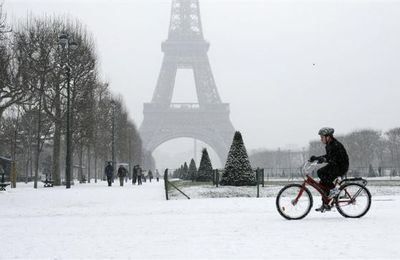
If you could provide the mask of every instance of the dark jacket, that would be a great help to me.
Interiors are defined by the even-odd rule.
[[[119,167],[118,170],[118,177],[126,177],[126,172],[127,172],[125,168],[123,167]]]
[[[333,137],[332,141],[325,146],[326,151],[326,155],[321,156],[324,157],[329,166],[332,167],[336,168],[341,174],[345,174],[348,170],[349,166],[349,159],[346,150],[342,144],[334,138]]]
[[[105,173],[108,177],[112,177],[113,173],[113,169],[114,170],[112,165],[107,165],[105,169]]]

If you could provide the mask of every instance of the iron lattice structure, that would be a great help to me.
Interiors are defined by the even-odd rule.
[[[143,112],[144,116],[143,122],[139,130],[142,138],[144,149],[148,152],[153,152],[158,146],[167,141],[182,137],[195,138],[208,144],[216,151],[222,163],[225,161],[234,132],[234,128],[229,117],[229,104],[221,101],[211,69],[207,53],[209,48],[209,43],[204,39],[202,28],[199,5],[199,0],[173,0],[172,5],[168,39],[162,43],[162,49],[164,56],[156,87],[150,103],[145,103]],[[192,69],[194,77],[198,103],[171,103],[177,71],[179,69]]]

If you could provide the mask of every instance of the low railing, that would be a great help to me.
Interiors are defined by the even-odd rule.
[[[160,103],[145,103],[144,106],[144,113],[149,112],[166,112],[166,110],[170,110],[174,111],[175,110],[198,111],[208,111],[219,112],[224,113],[229,112],[229,104],[227,103],[202,103],[204,104],[196,103],[170,103],[166,104]]]
[[[171,109],[199,109],[200,107],[199,103],[171,103],[170,106]]]
[[[168,179],[168,169],[166,169],[164,173],[164,182],[165,188],[166,200],[169,200],[168,192],[169,188],[169,184],[171,186],[177,190],[182,194],[188,199],[190,199],[191,198],[187,195],[181,190],[177,187],[171,182]]]

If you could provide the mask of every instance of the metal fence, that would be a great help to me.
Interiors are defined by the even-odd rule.
[[[359,177],[389,177],[400,176],[400,168],[396,167],[351,167],[348,172],[346,176]],[[301,167],[296,168],[263,168],[265,172],[265,176],[268,180],[268,178],[286,178],[291,179],[300,177],[304,176],[301,173]],[[313,172],[311,176],[316,177],[316,172]]]
[[[299,168],[259,168],[253,169],[257,182],[255,186],[236,187],[232,186],[221,186],[220,182],[224,173],[224,169],[214,169],[213,172],[212,179],[207,182],[198,182],[190,180],[181,180],[176,178],[168,181],[168,175],[164,177],[166,181],[165,184],[166,198],[168,201],[168,192],[172,192],[174,191],[182,194],[182,198],[188,198],[193,196],[196,197],[196,193],[191,193],[190,187],[197,186],[207,190],[207,196],[218,196],[221,194],[225,194],[228,196],[261,197],[270,196],[275,196],[279,189],[285,185],[292,182],[301,183],[304,177]],[[367,167],[355,167],[350,169],[348,177],[353,177],[360,176],[369,178],[368,180],[372,185],[379,186],[400,186],[400,180],[399,175],[393,175],[394,173],[398,173],[398,169],[394,167],[371,168]],[[315,170],[311,175],[315,178],[318,178]],[[369,175],[373,171],[376,176],[369,176]],[[231,187],[231,189],[226,190],[227,187]]]

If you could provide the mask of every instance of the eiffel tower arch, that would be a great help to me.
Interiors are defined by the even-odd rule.
[[[198,139],[212,147],[223,164],[225,160],[233,137],[234,129],[229,117],[230,110],[228,103],[222,103],[214,79],[207,54],[210,44],[204,39],[202,28],[199,5],[199,0],[173,0],[171,11],[168,39],[162,43],[162,49],[164,56],[156,87],[150,103],[144,103],[143,113],[144,117],[139,130],[141,135],[144,149],[151,153],[160,145],[170,140],[185,137]],[[171,103],[177,71],[179,69],[191,69],[193,72],[198,103]]]

